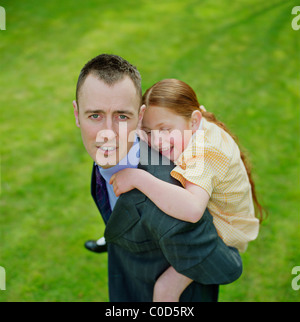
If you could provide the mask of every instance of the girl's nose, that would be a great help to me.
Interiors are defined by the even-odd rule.
[[[163,143],[165,140],[164,136],[160,131],[156,130],[152,131],[151,132],[151,146],[158,150],[162,147]]]

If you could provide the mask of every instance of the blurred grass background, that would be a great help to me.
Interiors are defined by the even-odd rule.
[[[188,83],[196,90],[200,102],[224,121],[239,138],[251,159],[258,192],[263,203],[269,209],[269,216],[262,226],[258,240],[250,244],[248,251],[243,255],[244,275],[235,283],[221,287],[220,301],[299,301],[300,293],[291,289],[292,267],[300,265],[300,233],[299,216],[300,184],[299,147],[300,32],[291,28],[292,8],[300,4],[295,1],[278,0],[270,2],[258,0],[231,1],[221,0],[166,0],[157,2],[148,0],[104,0],[70,1],[7,0],[0,3],[6,9],[7,21],[6,31],[0,31],[1,180],[0,251],[0,265],[6,268],[6,291],[0,291],[0,301],[108,301],[107,280],[107,258],[105,254],[95,255],[82,248],[85,240],[102,236],[104,226],[90,196],[90,174],[92,163],[84,148],[73,118],[72,104],[78,72],[88,60],[101,53],[113,53],[122,56],[137,66],[143,76],[143,89],[164,78],[178,78]]]

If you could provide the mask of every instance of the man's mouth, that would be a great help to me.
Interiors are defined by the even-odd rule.
[[[101,150],[106,151],[112,151],[116,150],[116,147],[100,147]]]
[[[102,151],[100,152],[103,152],[106,157],[114,153],[116,153],[114,152],[118,149],[117,148],[116,146],[97,146],[98,149]]]

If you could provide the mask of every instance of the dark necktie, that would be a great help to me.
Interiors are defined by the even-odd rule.
[[[96,196],[97,202],[104,220],[106,224],[107,223],[112,212],[110,206],[108,194],[106,186],[106,182],[104,178],[101,175],[99,171],[98,166],[96,166]]]

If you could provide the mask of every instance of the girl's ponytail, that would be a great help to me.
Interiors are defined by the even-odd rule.
[[[201,112],[203,117],[208,121],[217,125],[225,131],[232,137],[239,147],[240,151],[240,155],[245,167],[251,186],[252,196],[256,210],[258,210],[256,212],[258,219],[262,222],[264,218],[263,213],[267,213],[266,211],[258,201],[256,192],[254,180],[253,181],[251,170],[251,166],[249,163],[245,154],[242,150],[239,143],[238,139],[234,134],[230,132],[226,125],[218,120],[217,119],[214,114],[209,112],[205,111],[200,107]]]

